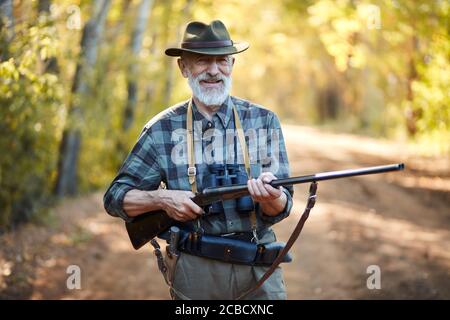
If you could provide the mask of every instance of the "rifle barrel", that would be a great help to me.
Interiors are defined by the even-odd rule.
[[[131,222],[126,223],[127,231],[134,248],[137,250],[156,236],[170,227],[174,222],[163,210],[159,210],[145,213],[137,217]],[[373,167],[327,172],[310,175],[273,180],[270,184],[274,187],[294,185],[296,184],[320,181],[354,176],[381,173],[385,172],[403,170],[405,165],[403,163]],[[192,200],[201,206],[207,205],[217,201],[232,199],[238,198],[249,194],[247,184],[234,185],[210,188],[206,188],[195,196]]]
[[[286,186],[311,182],[342,178],[361,175],[366,175],[402,170],[404,169],[404,163],[395,164],[355,169],[343,170],[326,172],[309,175],[274,180],[269,184],[273,187]],[[220,200],[224,200],[236,198],[249,194],[246,184],[239,184],[235,185],[217,187],[206,188],[202,191],[200,199],[195,202],[199,205],[205,205]],[[220,197],[220,199],[213,199],[216,197]],[[208,200],[203,200],[208,197]]]
[[[271,182],[271,186],[275,187],[291,185],[303,183],[314,182],[326,180],[342,178],[361,175],[365,175],[381,173],[395,171],[403,170],[405,166],[401,163],[397,164],[378,166],[356,169],[343,170],[326,172],[310,175],[280,179],[275,180]]]

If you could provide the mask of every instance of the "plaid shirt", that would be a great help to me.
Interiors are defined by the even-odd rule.
[[[198,191],[208,186],[203,181],[205,176],[209,171],[209,165],[213,163],[238,163],[241,170],[245,170],[241,149],[235,134],[235,123],[232,108],[234,103],[242,124],[249,149],[252,177],[257,178],[261,172],[270,171],[278,178],[289,177],[289,168],[286,150],[278,118],[273,112],[247,101],[230,96],[210,121],[203,116],[193,103],[194,137],[194,145],[197,173],[196,179]],[[186,117],[188,100],[161,112],[146,124],[137,142],[123,164],[117,175],[104,195],[104,207],[110,215],[120,217],[127,221],[132,221],[123,208],[123,198],[130,189],[155,190],[163,183],[167,189],[180,190],[191,190],[187,175],[186,136]],[[223,201],[224,213],[206,215],[200,219],[201,225],[207,234],[220,234],[251,231],[251,222],[248,214],[240,213],[236,211],[236,200]],[[287,217],[292,207],[293,187],[284,188],[288,200],[285,209],[277,216],[268,216],[263,213],[258,204],[255,205],[257,220],[257,229],[262,230]],[[185,223],[187,228],[192,228],[194,224],[193,220]]]

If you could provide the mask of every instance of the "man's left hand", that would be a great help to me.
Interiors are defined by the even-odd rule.
[[[277,178],[270,172],[264,172],[256,179],[248,180],[247,184],[249,192],[251,196],[254,201],[259,202],[262,212],[267,215],[271,216],[275,216],[282,212],[285,207],[287,200],[287,196],[283,191],[283,187],[273,188],[269,183]]]
[[[276,188],[272,187],[269,183],[273,180],[278,179],[270,172],[264,172],[256,179],[250,179],[247,183],[249,191],[251,196],[254,201],[262,203],[263,202],[272,201],[278,198],[283,195],[282,187]]]

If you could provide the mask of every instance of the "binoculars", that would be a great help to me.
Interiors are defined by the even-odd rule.
[[[246,184],[248,179],[247,173],[239,169],[239,165],[235,164],[213,164],[209,166],[209,173],[203,177],[203,187],[214,187],[227,186],[237,184]],[[254,209],[254,204],[252,198],[249,196],[244,196],[235,200],[236,202],[236,210],[240,213],[244,214],[252,212]],[[220,200],[219,202],[215,202],[204,209],[207,214],[224,213],[223,204]]]

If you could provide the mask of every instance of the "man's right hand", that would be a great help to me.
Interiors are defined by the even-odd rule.
[[[190,191],[177,190],[173,190],[159,189],[160,193],[159,197],[161,202],[162,209],[166,212],[168,216],[175,220],[184,222],[195,219],[200,215],[204,213],[203,209],[193,202],[191,198],[194,198],[194,193]]]
[[[126,193],[123,202],[123,208],[127,215],[131,217],[137,216],[146,212],[158,210],[163,210],[173,219],[179,221],[186,221],[195,219],[205,212],[196,204],[190,199],[195,196],[191,191],[159,189],[151,191],[132,189]]]

